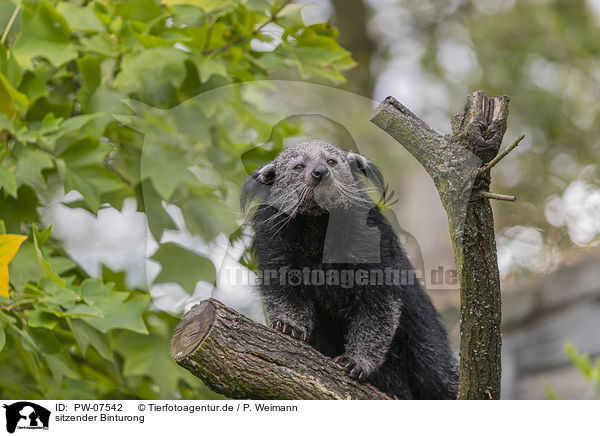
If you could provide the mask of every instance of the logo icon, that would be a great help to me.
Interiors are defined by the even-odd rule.
[[[45,408],[34,403],[25,401],[21,401],[8,405],[2,405],[6,410],[6,428],[9,433],[13,433],[17,427],[20,429],[48,429],[50,416],[51,412]]]

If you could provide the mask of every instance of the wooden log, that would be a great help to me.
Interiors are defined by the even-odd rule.
[[[186,313],[175,330],[170,347],[171,356],[178,364],[202,380],[213,390],[230,398],[251,399],[392,399],[371,385],[353,380],[331,359],[323,355],[309,345],[275,330],[255,322],[212,298],[203,301]]]

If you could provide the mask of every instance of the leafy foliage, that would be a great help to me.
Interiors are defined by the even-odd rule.
[[[232,186],[238,186],[247,175],[239,155],[271,132],[270,115],[257,110],[250,99],[233,90],[214,93],[213,105],[180,104],[195,96],[231,84],[269,78],[294,71],[302,77],[342,82],[342,72],[354,65],[349,53],[336,44],[337,30],[326,24],[304,25],[299,6],[276,0],[202,1],[164,0],[26,1],[0,0],[0,206],[1,231],[0,242],[0,280],[7,271],[10,288],[0,288],[0,396],[7,398],[204,398],[213,396],[197,380],[173,364],[167,349],[176,318],[151,310],[148,289],[128,289],[122,276],[104,267],[102,277],[91,278],[65,251],[59,240],[52,239],[51,227],[41,230],[39,209],[52,181],[58,180],[66,192],[77,191],[82,198],[70,205],[96,213],[102,207],[121,208],[125,198],[136,198],[140,212],[147,211],[149,228],[157,242],[173,223],[163,207],[169,203],[180,207],[188,231],[210,242],[218,233],[230,231],[235,225],[225,212],[232,199]],[[214,281],[216,271],[210,261],[178,245],[162,243],[153,257],[162,268],[155,282],[175,282],[191,293],[198,280]],[[270,24],[283,28],[283,36],[277,41],[266,30]],[[137,128],[131,122],[137,114],[152,131]],[[252,49],[256,41],[271,43],[269,51]],[[290,125],[279,133],[279,139],[294,130]],[[170,115],[158,118],[156,110]],[[193,172],[185,162],[195,164]]]

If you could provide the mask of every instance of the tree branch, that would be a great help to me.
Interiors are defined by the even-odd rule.
[[[493,195],[489,192],[490,178],[489,172],[480,169],[490,168],[504,156],[495,159],[506,128],[506,121],[508,114],[508,96],[488,98],[482,90],[468,95],[464,112],[456,115],[452,120],[453,136],[442,136],[393,98],[388,96],[376,109],[371,121],[392,136],[414,156],[432,177],[448,217],[456,265],[460,276],[461,292],[460,333],[461,337],[459,399],[500,399],[500,361],[501,335],[500,330],[501,313],[500,301],[500,285],[492,213],[488,199]],[[495,194],[494,198],[499,199],[500,195]]]
[[[228,397],[250,399],[392,399],[371,385],[354,381],[331,359],[321,354],[309,345],[275,330],[254,322],[212,298],[200,303],[187,312],[175,330],[171,343],[171,355],[178,364],[205,382],[211,389]]]

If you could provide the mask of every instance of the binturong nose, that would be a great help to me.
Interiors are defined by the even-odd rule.
[[[318,165],[312,170],[311,174],[313,178],[316,181],[320,181],[323,177],[327,175],[328,171],[328,168],[322,165]]]

